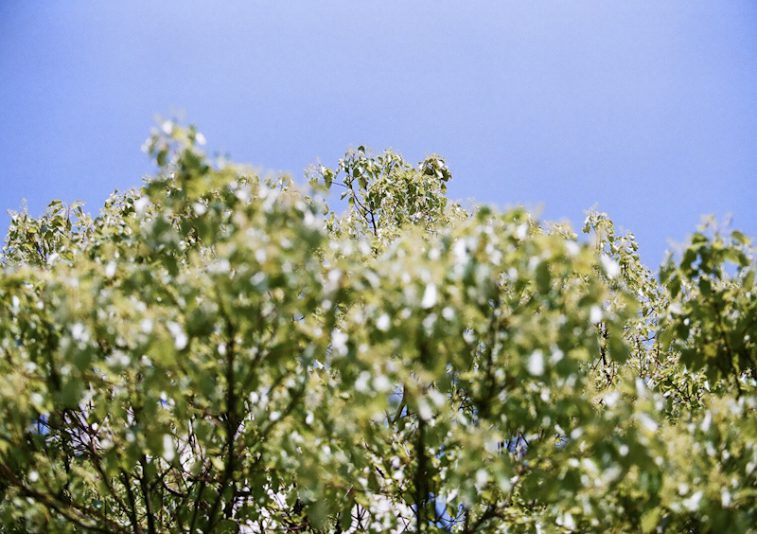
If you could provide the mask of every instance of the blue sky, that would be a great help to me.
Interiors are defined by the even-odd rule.
[[[452,198],[505,205],[541,206],[546,219],[570,219],[578,228],[586,208],[597,206],[639,237],[644,261],[656,267],[670,241],[681,241],[696,227],[702,214],[733,215],[733,224],[755,237],[757,228],[757,1],[593,2],[415,1],[109,2],[3,0],[0,7],[0,228],[7,229],[5,210],[19,208],[24,197],[36,215],[51,198],[81,199],[95,212],[110,191],[135,186],[152,167],[139,149],[157,115],[183,114],[206,134],[211,149],[229,153],[234,159],[301,176],[304,167],[318,160],[333,165],[347,147],[365,144],[376,150],[391,147],[415,161],[434,151],[445,156],[455,176],[450,188]]]

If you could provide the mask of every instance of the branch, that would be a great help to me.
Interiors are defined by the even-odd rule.
[[[29,487],[16,477],[12,469],[4,464],[0,464],[0,471],[8,482],[19,490],[22,495],[33,499],[48,508],[56,512],[68,521],[83,530],[107,533],[127,533],[120,525],[114,523],[95,511],[71,502],[63,502],[53,496],[44,494]],[[93,516],[95,518],[83,517],[73,511]]]
[[[136,510],[136,500],[127,474],[122,468],[121,473],[121,481],[126,490],[129,507],[129,511],[128,515],[132,525],[135,534],[141,534],[142,530],[137,519]]]
[[[146,456],[144,455],[140,458],[141,474],[139,477],[140,486],[143,496],[147,517],[149,534],[156,534],[155,520],[154,513],[152,510],[152,505],[150,499],[150,492],[146,477],[147,465]]]
[[[226,443],[225,442],[226,455],[224,469],[218,492],[212,504],[205,530],[206,534],[211,532],[216,522],[216,516],[219,510],[224,491],[229,483],[233,483],[234,471],[236,467],[235,444],[236,436],[241,422],[237,413],[237,397],[235,387],[235,331],[234,326],[224,308],[219,295],[219,308],[226,325],[227,346],[226,359],[226,380],[227,384],[225,417]],[[224,507],[224,517],[229,518],[233,510],[234,492],[232,492],[230,499]]]

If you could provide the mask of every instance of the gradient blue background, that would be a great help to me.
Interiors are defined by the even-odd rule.
[[[300,176],[304,167],[318,160],[332,165],[348,146],[392,147],[416,162],[431,151],[444,154],[455,175],[450,191],[453,198],[506,205],[543,206],[543,216],[581,224],[584,210],[596,205],[638,236],[645,262],[656,267],[670,241],[681,241],[696,227],[702,214],[733,215],[733,225],[757,236],[757,1],[538,2],[467,1],[317,1],[221,2],[153,1],[105,2],[60,1],[34,2],[0,0],[0,232],[8,228],[5,210],[19,208],[24,197],[36,215],[51,198],[82,199],[95,212],[110,191],[138,185],[152,166],[139,148],[156,116],[182,112],[206,134],[210,149],[227,152],[235,159]]]

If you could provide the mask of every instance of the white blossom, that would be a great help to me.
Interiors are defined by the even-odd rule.
[[[604,271],[608,278],[613,279],[619,275],[621,270],[620,265],[606,254],[602,254],[600,257],[600,262]]]
[[[542,351],[537,349],[531,353],[528,360],[527,369],[529,373],[535,376],[539,376],[543,375],[545,368],[544,355]]]
[[[168,463],[172,462],[175,457],[175,447],[174,442],[172,438],[169,434],[164,434],[162,442],[163,448],[162,456]]]
[[[431,283],[426,286],[422,299],[421,304],[422,309],[428,309],[433,307],[437,302],[437,288],[435,284]]]
[[[174,345],[177,350],[182,350],[187,347],[188,341],[188,337],[186,333],[182,327],[178,323],[174,322],[168,322],[166,325],[174,339]]]

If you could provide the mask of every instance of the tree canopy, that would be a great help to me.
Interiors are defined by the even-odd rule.
[[[431,156],[414,166],[394,152],[349,151],[334,168],[312,168],[308,187],[204,154],[198,130],[167,122],[145,143],[158,169],[140,188],[112,195],[94,217],[78,205],[53,201],[41,217],[13,212],[0,267],[0,531],[5,532],[570,532],[749,532],[757,522],[757,429],[755,383],[757,308],[755,247],[747,236],[706,221],[656,275],[641,263],[634,235],[619,232],[605,213],[590,212],[580,237],[566,225],[541,222],[524,209],[464,208],[446,198],[446,184],[452,177],[443,157]]]

